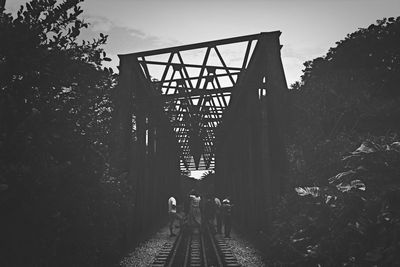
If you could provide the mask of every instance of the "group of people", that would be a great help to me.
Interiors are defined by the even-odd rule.
[[[186,203],[178,207],[176,199],[174,197],[170,197],[168,201],[169,225],[170,235],[174,237],[174,225],[177,220],[181,229],[188,229],[191,231],[201,231],[203,228],[208,227],[214,232],[222,235],[222,228],[224,228],[225,237],[230,237],[231,227],[232,208],[233,206],[228,196],[221,201],[218,197],[210,195],[200,196],[195,190],[191,190],[187,197]]]

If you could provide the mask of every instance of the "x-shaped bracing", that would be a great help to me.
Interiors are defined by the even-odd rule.
[[[155,98],[160,98],[164,109],[174,129],[181,152],[181,168],[192,169],[214,169],[215,159],[216,130],[222,121],[224,112],[229,105],[231,95],[247,66],[253,50],[261,34],[250,35],[220,40],[156,50],[134,53],[142,69],[144,75],[151,84],[152,90],[156,91]]]

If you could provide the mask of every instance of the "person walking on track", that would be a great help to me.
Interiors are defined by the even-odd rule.
[[[222,205],[220,199],[217,197],[214,198],[215,206],[215,211],[216,225],[217,233],[220,234],[222,233]]]
[[[177,211],[177,203],[175,198],[171,196],[168,201],[168,208],[169,222],[169,226],[170,236],[175,236],[174,231],[173,233],[174,223],[177,218],[178,220]]]
[[[194,230],[194,228],[198,228],[201,226],[202,222],[200,207],[200,203],[201,199],[199,195],[195,192],[193,189],[189,195],[190,201],[189,220],[192,230]]]
[[[224,227],[224,231],[225,237],[230,238],[231,226],[232,207],[233,207],[229,198],[225,198],[222,202],[222,215]]]

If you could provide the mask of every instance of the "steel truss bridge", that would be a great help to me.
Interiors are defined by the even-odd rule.
[[[237,220],[241,225],[255,229],[268,222],[268,208],[272,206],[283,189],[286,164],[286,156],[284,144],[285,114],[285,96],[287,89],[280,53],[279,31],[275,31],[175,47],[120,55],[120,78],[115,97],[115,111],[113,119],[113,130],[112,169],[116,175],[125,175],[128,181],[136,190],[136,205],[132,214],[137,218],[136,229],[146,228],[150,220],[165,213],[165,203],[169,195],[181,195],[179,178],[181,170],[205,170],[214,169],[216,173],[214,188],[217,195],[223,196],[230,195],[236,204]]]

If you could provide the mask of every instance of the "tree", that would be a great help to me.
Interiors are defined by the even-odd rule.
[[[289,93],[293,104],[291,115],[293,123],[289,136],[290,144],[289,149],[292,166],[292,189],[271,212],[273,221],[264,237],[271,265],[277,264],[287,266],[397,266],[400,262],[396,252],[399,248],[399,223],[398,202],[400,194],[399,185],[399,168],[400,152],[399,148],[400,94],[399,88],[400,66],[400,17],[378,20],[376,24],[349,34],[323,57],[306,62],[301,81],[293,84]]]
[[[102,61],[109,60],[101,47],[107,40],[107,36],[100,34],[99,38],[89,41],[77,41],[81,31],[89,25],[79,17],[83,11],[79,5],[83,0],[72,0],[59,3],[55,0],[32,0],[21,7],[15,17],[2,10],[0,14],[0,134],[0,184],[6,189],[0,192],[2,211],[2,235],[8,242],[3,249],[10,258],[1,258],[0,264],[6,266],[27,264],[69,266],[79,263],[91,265],[99,259],[99,253],[104,249],[105,241],[95,239],[105,238],[104,234],[97,236],[95,231],[103,231],[110,214],[101,214],[113,210],[107,208],[118,204],[117,196],[110,196],[116,186],[104,183],[104,174],[107,170],[108,154],[108,137],[112,108],[111,94],[117,78],[110,69],[101,68]]]
[[[330,49],[326,56],[306,62],[301,82],[292,85],[296,110],[300,115],[301,122],[313,120],[312,134],[329,138],[343,130],[369,131],[382,134],[382,129],[399,130],[397,121],[400,121],[400,111],[399,107],[400,97],[400,48],[398,44],[400,40],[400,17],[378,20],[376,24],[372,24],[366,29],[361,29],[347,36],[344,40],[337,42],[337,46]]]
[[[292,85],[289,95],[293,104],[291,112],[292,126],[289,136],[295,161],[299,162],[298,154],[302,157],[301,161],[306,168],[306,177],[323,177],[331,175],[337,171],[337,164],[332,165],[344,153],[349,152],[345,149],[352,146],[369,134],[378,135],[385,135],[391,132],[399,132],[400,110],[400,49],[398,45],[400,38],[400,17],[379,20],[367,28],[349,34],[334,47],[330,49],[326,55],[307,62],[300,81]],[[324,171],[326,175],[319,175]]]

